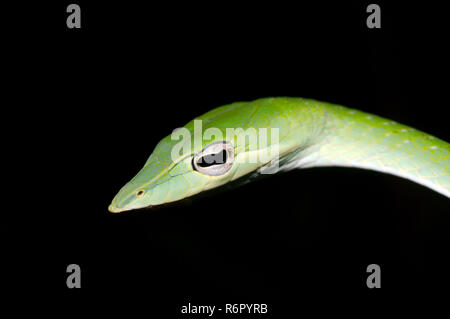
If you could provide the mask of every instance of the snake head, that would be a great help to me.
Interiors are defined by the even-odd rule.
[[[197,152],[193,151],[181,155],[172,159],[170,150],[174,145],[168,136],[159,143],[145,165],[133,179],[124,186],[114,198],[108,210],[115,213],[173,202],[196,194],[206,189],[224,184],[232,178],[232,171],[234,160],[234,148],[231,143],[223,141],[216,141]]]
[[[188,123],[160,141],[139,173],[119,191],[109,207],[109,211],[115,213],[173,202],[222,185],[254,171],[272,161],[273,155],[263,158],[259,156],[266,149],[280,146],[277,140],[271,138],[265,149],[259,142],[252,146],[252,141],[259,141],[261,127],[254,127],[254,119],[259,113],[255,110],[260,110],[260,115],[266,117],[275,116],[269,112],[270,100],[262,100],[256,104],[237,103],[217,108]],[[278,152],[270,152],[278,159]],[[267,124],[269,122],[259,120],[258,123]],[[268,125],[262,126],[266,131]],[[257,108],[261,103],[266,103]]]

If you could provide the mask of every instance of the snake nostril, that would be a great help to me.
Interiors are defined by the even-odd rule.
[[[136,193],[137,197],[142,197],[144,194],[144,190],[141,190]]]

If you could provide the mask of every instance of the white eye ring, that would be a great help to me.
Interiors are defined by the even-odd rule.
[[[195,170],[199,172],[207,175],[216,176],[222,175],[228,172],[231,168],[234,161],[234,149],[231,143],[223,141],[217,142],[211,144],[206,147],[193,158],[193,166]],[[217,154],[222,152],[225,151],[226,158],[224,163],[214,164],[207,166],[201,166],[201,159],[206,156],[211,155]]]

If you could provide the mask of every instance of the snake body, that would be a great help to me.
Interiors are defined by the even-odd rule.
[[[174,157],[173,148],[181,143],[170,135],[160,141],[139,173],[118,192],[108,209],[112,212],[119,212],[176,201],[225,184],[242,177],[248,176],[272,165],[277,160],[277,165],[273,172],[302,168],[322,166],[343,166],[370,169],[403,177],[432,189],[450,198],[450,144],[438,138],[415,129],[381,117],[338,105],[301,98],[264,98],[253,101],[233,103],[216,108],[187,123],[183,128],[195,136],[195,120],[201,120],[203,130],[214,128],[224,134],[219,137],[213,136],[201,137],[200,143],[193,143],[193,139],[185,141],[185,145],[191,145],[188,150]],[[269,157],[264,160],[252,163],[247,160],[251,155],[262,151],[262,149],[249,147],[249,142],[236,136],[225,138],[227,128],[241,128],[244,132],[249,129],[278,129],[278,139],[271,139],[265,148],[271,150],[277,146],[277,158]],[[224,143],[223,149],[231,159],[225,164],[212,165],[211,172],[193,164],[200,157],[218,148],[217,143]]]

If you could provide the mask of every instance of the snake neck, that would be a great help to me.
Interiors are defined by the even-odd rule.
[[[323,109],[326,120],[321,122],[321,133],[314,137],[315,143],[310,143],[302,146],[294,158],[283,166],[281,170],[289,170],[295,168],[301,168],[327,166],[339,166],[363,168],[391,174],[405,178],[430,188],[450,198],[450,144],[435,137],[404,125],[370,114],[336,105],[324,104]]]

